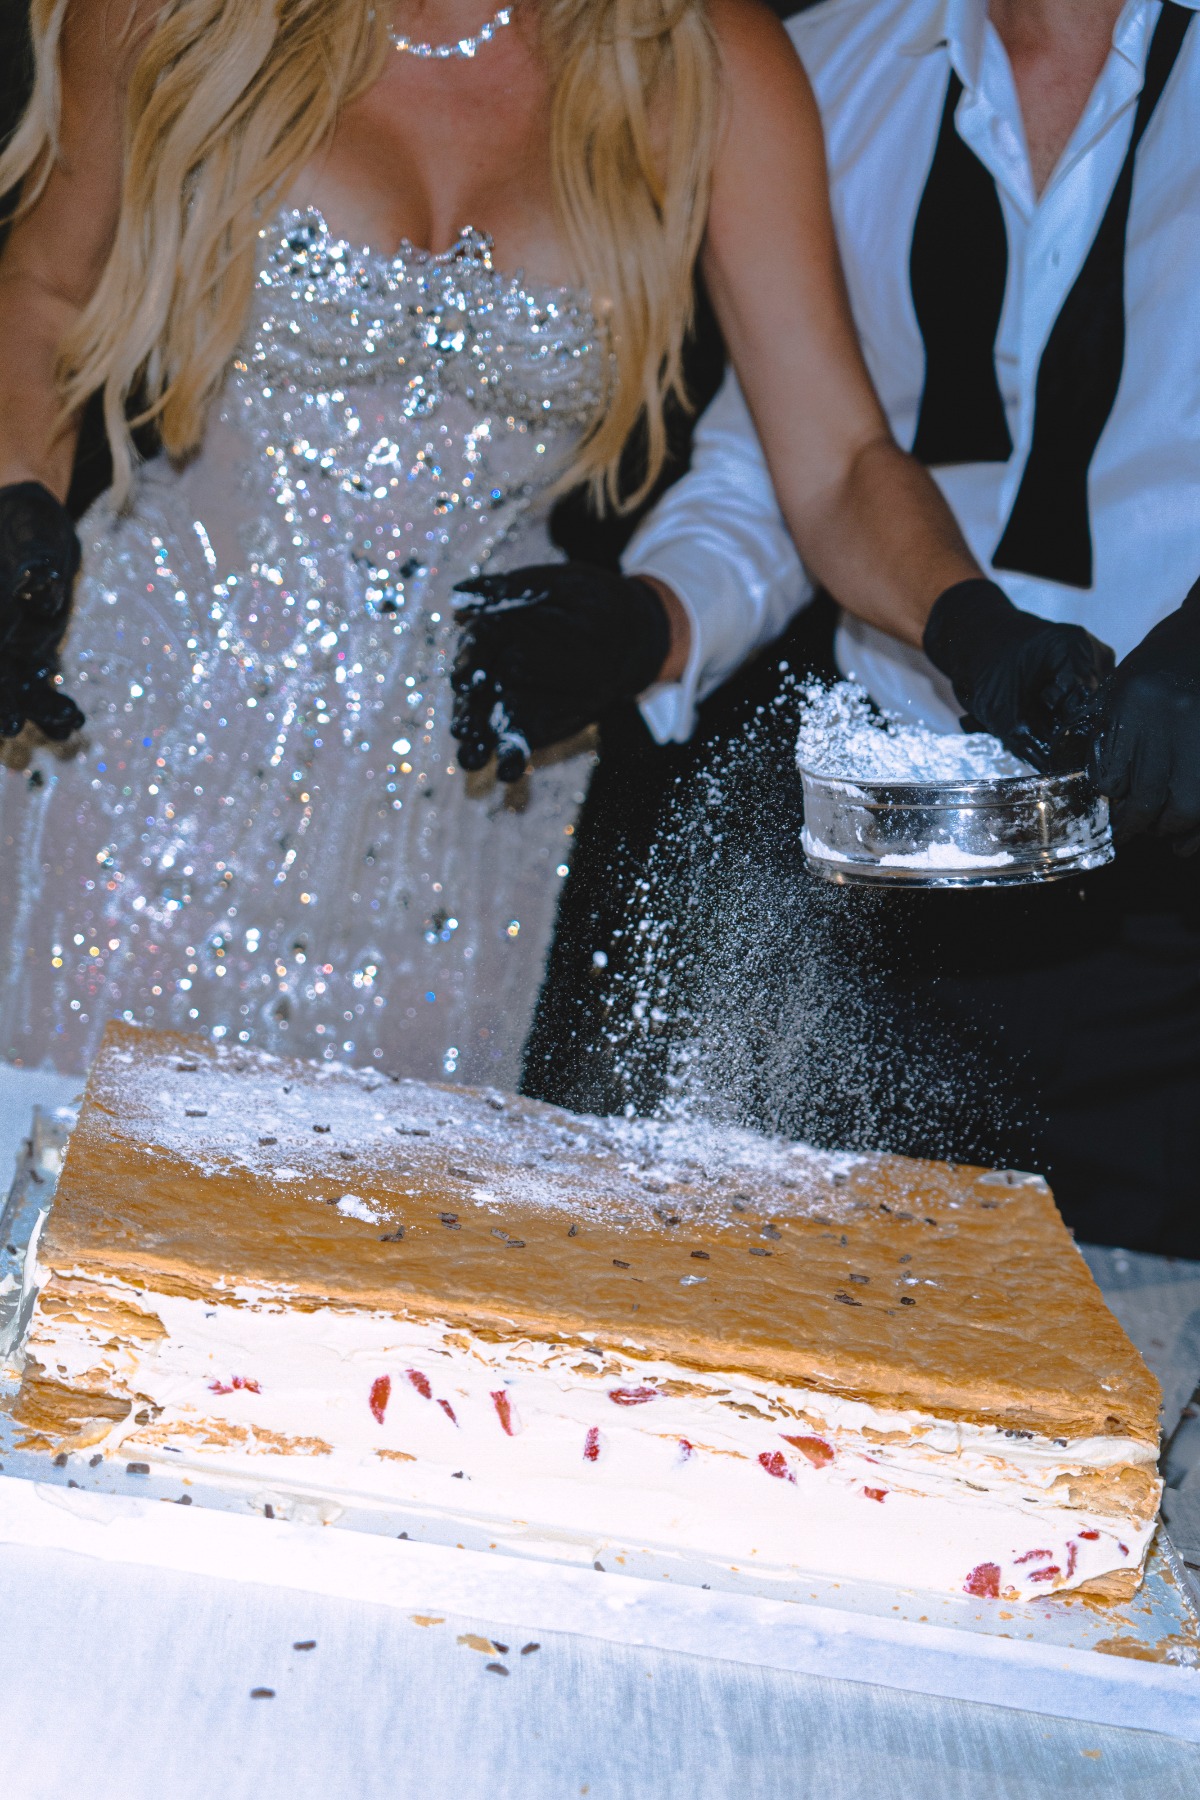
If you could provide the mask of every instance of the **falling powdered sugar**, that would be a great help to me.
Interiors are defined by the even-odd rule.
[[[599,1042],[567,1102],[582,1111],[654,1112],[682,1135],[704,1128],[750,1128],[768,1137],[856,1152],[886,1150],[965,1161],[1003,1162],[1018,1121],[1007,1091],[995,1077],[988,1023],[923,1013],[915,1030],[908,911],[893,907],[888,889],[827,885],[811,876],[802,853],[803,793],[793,754],[807,700],[827,694],[823,715],[829,720],[854,697],[848,683],[832,689],[792,674],[783,662],[777,691],[711,747],[688,778],[677,783],[650,851],[628,889],[628,907],[603,945]],[[858,717],[871,716],[864,695]]]
[[[804,772],[851,781],[890,782],[917,784],[1027,778],[1036,773],[1007,750],[997,738],[981,733],[940,733],[877,711],[863,687],[847,680],[828,686],[816,681],[805,686],[796,754],[798,767]]]

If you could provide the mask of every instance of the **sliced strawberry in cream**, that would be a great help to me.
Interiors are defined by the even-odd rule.
[[[963,1585],[965,1592],[976,1597],[999,1598],[1001,1571],[998,1564],[987,1562],[978,1565],[971,1571]]]
[[[513,1437],[520,1429],[520,1423],[507,1393],[503,1390],[496,1390],[490,1395],[501,1425],[506,1435]]]
[[[759,1453],[758,1463],[768,1474],[777,1479],[783,1479],[794,1482],[795,1478],[789,1468],[783,1454],[777,1451]]]
[[[834,1460],[835,1453],[831,1445],[821,1438],[814,1436],[791,1436],[787,1434],[781,1434],[788,1443],[800,1451],[815,1468],[825,1467]]]

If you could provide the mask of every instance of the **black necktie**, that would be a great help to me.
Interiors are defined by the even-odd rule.
[[[1091,459],[1117,397],[1124,355],[1124,253],[1136,153],[1183,44],[1192,11],[1166,0],[1152,40],[1127,153],[1095,239],[1051,331],[1039,367],[1031,448],[1012,511],[992,561],[996,569],[1022,572],[1082,588],[1091,587],[1093,562],[1087,487]],[[1007,245],[1000,203],[992,177],[954,130],[954,115],[963,85],[951,74],[935,153],[914,228],[910,267],[912,294],[926,353],[926,376],[912,453],[929,465],[1007,461],[1012,447],[995,372],[994,347],[1007,276]]]

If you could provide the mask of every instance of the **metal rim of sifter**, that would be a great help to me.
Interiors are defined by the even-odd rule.
[[[1085,773],[916,783],[893,780],[857,780],[831,776],[800,766],[805,801],[802,846],[810,870],[825,881],[893,886],[971,888],[1045,883],[1099,867],[1113,859],[1107,802],[1097,795]]]

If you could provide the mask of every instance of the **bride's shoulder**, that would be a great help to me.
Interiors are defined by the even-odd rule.
[[[709,0],[709,15],[721,55],[726,81],[735,105],[742,97],[769,105],[773,95],[808,90],[803,67],[789,32],[779,17],[761,0]]]
[[[168,0],[68,0],[62,24],[62,40],[67,73],[74,63],[81,74],[89,69],[93,80],[107,76],[120,80],[127,78],[137,58],[160,19],[169,9]]]
[[[797,118],[815,114],[815,104],[805,71],[789,32],[779,17],[760,0],[709,0],[709,14],[720,52],[731,117],[735,120],[748,112],[766,126],[774,114],[781,114],[795,124]]]
[[[756,60],[766,66],[780,60],[785,62],[795,57],[787,27],[775,11],[762,0],[708,0],[707,10],[712,27],[724,55],[740,64],[743,59]]]

